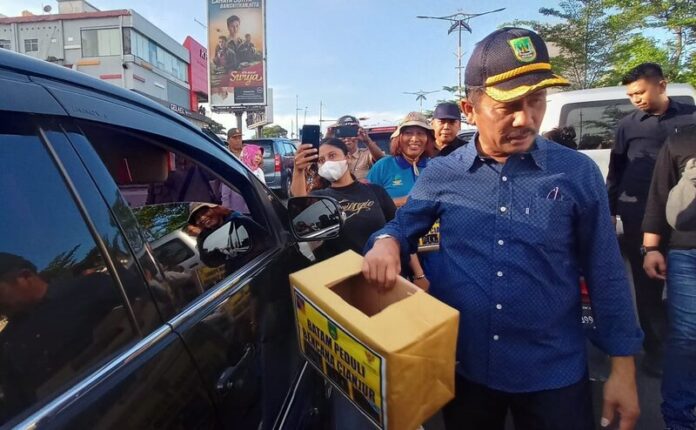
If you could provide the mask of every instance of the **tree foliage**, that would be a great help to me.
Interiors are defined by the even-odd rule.
[[[655,62],[662,65],[668,80],[675,82],[689,82],[696,87],[696,0],[561,0],[556,8],[541,8],[538,12],[547,19],[530,21],[516,21],[512,24],[531,28],[540,34],[551,47],[559,50],[551,61],[554,69],[572,82],[572,90],[619,84],[622,76],[630,69],[643,62]]]
[[[279,125],[269,125],[262,128],[262,136],[266,138],[277,138],[281,137],[283,138],[287,138],[288,131]]]
[[[551,60],[553,66],[556,71],[571,81],[573,89],[593,88],[599,85],[603,77],[609,72],[611,67],[610,60],[616,46],[620,43],[623,32],[613,26],[613,22],[607,14],[603,0],[564,0],[559,3],[558,8],[541,8],[538,13],[554,20],[550,23],[545,21],[515,21],[514,24],[529,27],[541,35],[546,42],[551,44],[552,52],[554,47],[559,51]]]

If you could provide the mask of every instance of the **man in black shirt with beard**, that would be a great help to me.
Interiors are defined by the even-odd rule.
[[[631,70],[621,82],[627,86],[627,95],[638,109],[625,117],[619,122],[616,132],[615,146],[612,150],[607,181],[610,209],[615,223],[616,215],[620,215],[624,229],[624,252],[631,265],[640,324],[645,333],[644,347],[646,355],[642,364],[648,374],[661,375],[662,340],[665,334],[666,318],[662,300],[663,282],[648,278],[642,268],[643,260],[640,251],[643,236],[641,226],[656,158],[666,139],[680,127],[696,122],[696,106],[679,103],[667,97],[666,90],[667,83],[658,64],[644,63]]]

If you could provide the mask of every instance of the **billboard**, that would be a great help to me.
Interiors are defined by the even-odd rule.
[[[252,130],[273,123],[273,92],[272,88],[267,88],[267,105],[262,108],[258,108],[247,111],[247,116],[246,120],[247,124],[247,128]]]
[[[208,43],[210,83],[211,108],[258,106],[266,104],[265,17],[265,0],[208,0]]]

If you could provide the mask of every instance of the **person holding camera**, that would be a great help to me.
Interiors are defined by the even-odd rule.
[[[345,144],[348,150],[347,160],[348,170],[356,180],[364,182],[374,163],[385,155],[379,146],[373,141],[362,127],[356,117],[349,115],[344,115],[338,119],[336,123],[328,128],[326,138],[337,138]],[[312,190],[323,188],[327,185],[316,172],[316,161],[318,157],[318,149],[309,144],[301,144],[295,156],[295,161],[291,186],[291,192],[293,196],[306,196]],[[364,148],[358,147],[361,141],[366,147]]]

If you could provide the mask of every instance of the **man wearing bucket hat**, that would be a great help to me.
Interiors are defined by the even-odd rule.
[[[440,250],[442,268],[431,277],[430,293],[460,311],[455,398],[443,411],[447,429],[471,428],[504,429],[507,411],[511,411],[517,429],[594,429],[584,331],[579,321],[581,305],[578,281],[581,271],[587,280],[596,322],[595,343],[612,357],[612,371],[604,387],[602,427],[620,421],[620,429],[633,429],[639,414],[633,355],[641,350],[642,333],[637,324],[628,282],[611,220],[603,178],[597,166],[585,155],[550,142],[537,134],[546,108],[546,88],[568,85],[566,80],[552,72],[545,43],[535,32],[518,28],[502,28],[490,34],[476,45],[466,69],[466,99],[461,104],[468,121],[479,128],[471,142],[446,157],[434,158],[420,176],[406,204],[397,213],[396,218],[373,236],[373,246],[364,259],[363,274],[382,288],[391,288],[400,269],[400,255],[415,251],[417,241],[439,216],[441,233]]]

